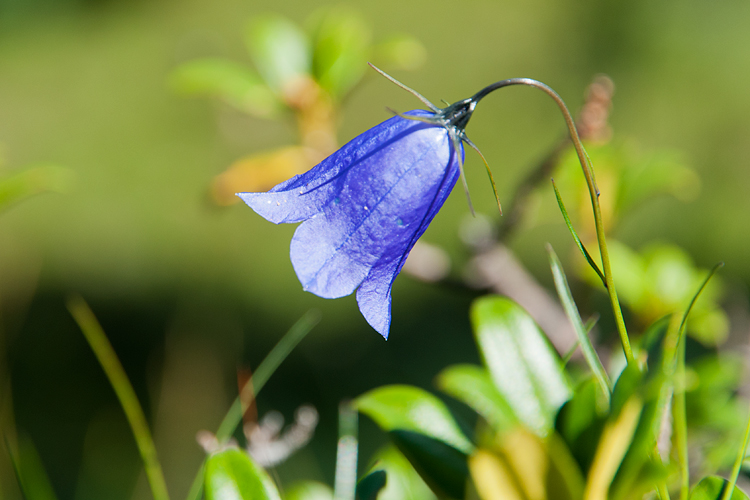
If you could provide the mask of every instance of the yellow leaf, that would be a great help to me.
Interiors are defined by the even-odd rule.
[[[214,178],[211,188],[212,199],[219,205],[230,205],[241,201],[235,194],[239,192],[262,192],[268,190],[277,184],[294,176],[305,172],[321,160],[321,155],[314,150],[300,146],[289,146],[272,151],[247,157],[241,159],[232,164],[228,169]]]
[[[482,500],[525,500],[525,498],[519,490],[512,473],[502,458],[484,449],[479,449],[473,455],[469,457],[469,465],[470,473],[479,495]]]

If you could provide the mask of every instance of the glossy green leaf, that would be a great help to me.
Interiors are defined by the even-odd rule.
[[[373,471],[359,481],[356,488],[356,500],[377,500],[379,494],[384,488],[387,482],[387,474],[385,470],[379,469]]]
[[[281,500],[278,491],[266,472],[252,461],[247,454],[235,448],[231,448],[213,454],[206,460],[204,491],[207,500]]]
[[[467,479],[469,475],[468,464],[468,455],[443,441],[417,432],[406,430],[392,430],[389,434],[391,440],[409,461],[425,482],[438,497],[463,498]]]
[[[554,417],[560,407],[570,396],[570,390],[561,366],[559,357],[528,313],[510,299],[497,296],[487,296],[474,301],[471,311],[471,318],[476,340],[482,357],[495,385],[521,422],[539,435],[546,435],[552,427]]]
[[[511,429],[517,424],[517,419],[510,406],[495,386],[487,370],[482,366],[468,365],[454,365],[447,368],[440,373],[437,378],[437,386],[444,392],[461,401],[473,409],[489,423],[495,431],[503,431]]]
[[[393,445],[389,445],[376,453],[373,459],[374,465],[370,471],[383,470],[387,473],[386,485],[380,492],[378,496],[379,500],[435,500],[435,495],[430,489],[405,456]]]
[[[689,500],[719,500],[723,498],[724,489],[729,485],[727,480],[718,476],[706,476],[691,491]],[[748,495],[736,486],[727,500],[749,500]]]
[[[0,178],[0,211],[4,210],[14,204],[34,195],[46,192],[65,192],[69,190],[73,182],[72,172],[66,168],[54,165],[41,165],[25,169],[8,176]]]
[[[311,69],[311,52],[307,35],[295,24],[287,18],[274,14],[267,14],[253,19],[248,30],[246,40],[248,48],[260,73],[270,87],[280,93],[289,85],[296,80],[309,74]]]
[[[417,432],[441,441],[465,453],[470,453],[474,446],[461,431],[444,403],[435,396],[426,391],[412,386],[400,385],[391,385],[377,388],[362,395],[355,400],[354,404],[357,409],[371,418],[385,431],[410,431]]]
[[[245,66],[228,60],[205,58],[191,61],[181,66],[171,75],[170,82],[172,88],[178,93],[189,96],[199,95],[219,98],[238,109],[262,117],[271,116],[281,108],[282,104],[270,89],[255,72]]]
[[[333,491],[330,487],[322,483],[311,481],[304,481],[306,482],[296,484],[291,488],[287,490],[284,496],[285,500],[333,500],[334,496]]]
[[[318,21],[314,39],[313,74],[322,87],[338,98],[343,97],[362,77],[367,68],[366,64],[369,58],[371,46],[371,39],[370,28],[360,16],[344,8],[336,8],[323,13]]]

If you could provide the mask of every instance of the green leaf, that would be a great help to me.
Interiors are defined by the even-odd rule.
[[[0,211],[4,210],[14,204],[34,195],[46,192],[65,192],[69,190],[73,180],[72,172],[66,168],[54,165],[39,165],[18,172],[6,177],[0,178]]]
[[[5,441],[16,476],[19,485],[25,499],[30,500],[56,500],[57,498],[53,489],[49,478],[34,443],[28,436],[22,434],[18,436],[18,450],[14,453],[7,436],[5,436]]]
[[[254,18],[247,33],[246,42],[256,66],[268,85],[278,93],[282,93],[288,85],[300,78],[310,75],[311,65],[311,53],[307,35],[295,24],[287,18],[274,14],[268,14]]]
[[[379,494],[380,500],[435,500],[435,496],[405,456],[393,445],[388,445],[377,453],[373,459],[374,465],[370,470],[384,470],[387,475],[387,481],[385,487]]]
[[[468,455],[443,441],[418,432],[397,429],[389,432],[391,440],[409,461],[425,482],[438,497],[463,498],[466,484],[469,475],[468,462]]]
[[[481,498],[502,500],[511,499],[540,499],[548,497],[563,500],[581,500],[584,483],[583,476],[566,446],[554,432],[547,438],[543,439],[520,427],[499,439],[494,449],[480,449],[471,456],[469,463],[472,479]]]
[[[472,305],[471,318],[476,340],[482,357],[496,387],[511,407],[518,419],[530,429],[540,435],[546,435],[552,427],[554,417],[560,407],[570,396],[570,390],[561,366],[559,357],[528,313],[513,301],[499,296],[488,296],[476,300]]]
[[[370,473],[359,481],[356,488],[356,500],[377,500],[379,494],[384,488],[387,482],[387,476],[386,471],[379,469]]]
[[[270,89],[255,72],[243,65],[228,60],[207,58],[194,60],[182,65],[174,71],[170,78],[170,84],[174,91],[187,96],[204,95],[219,98],[235,108],[257,116],[266,117],[271,116],[282,108],[282,104]]]
[[[728,481],[721,477],[717,476],[707,476],[702,479],[693,489],[690,494],[689,500],[719,500],[723,498],[724,489],[728,486]],[[735,486],[728,500],[749,500],[748,495]]]
[[[592,378],[588,378],[577,387],[572,397],[560,410],[556,419],[555,426],[561,438],[567,445],[582,471],[587,473],[593,459],[597,444],[606,421],[606,416],[601,414],[597,403],[598,383]]]
[[[311,481],[306,481],[298,484],[287,490],[285,496],[284,495],[285,500],[333,500],[334,496],[333,491],[330,487],[322,483]]]
[[[617,413],[613,413],[604,428],[598,441],[596,452],[588,473],[584,496],[589,500],[606,500],[610,486],[631,443],[632,438],[637,428],[643,406],[642,402],[638,395],[634,395],[625,402]]]
[[[599,385],[601,393],[605,400],[609,402],[610,396],[611,384],[604,368],[591,342],[571,293],[566,277],[561,264],[550,244],[547,247],[552,271],[556,288],[562,304],[578,338],[581,349],[587,362]]]
[[[266,472],[252,461],[246,453],[234,448],[230,448],[213,454],[206,460],[205,479],[205,490],[206,500],[281,500],[278,491]]]
[[[473,365],[453,365],[443,370],[437,377],[437,386],[444,392],[461,401],[473,409],[487,421],[495,430],[500,432],[511,429],[517,425],[517,419],[508,403],[495,386],[488,372],[485,368]]]
[[[474,447],[461,431],[446,406],[438,398],[424,390],[412,386],[402,385],[391,385],[377,388],[358,397],[354,402],[354,407],[371,418],[385,431],[413,431],[441,441],[465,453],[470,453]]]
[[[314,39],[313,74],[322,87],[338,98],[342,98],[362,77],[367,68],[366,64],[369,57],[371,46],[371,38],[369,26],[356,14],[344,8],[337,8],[326,12],[318,21]]]

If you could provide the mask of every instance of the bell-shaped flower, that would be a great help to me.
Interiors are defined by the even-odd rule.
[[[355,291],[360,310],[369,324],[387,340],[391,318],[391,288],[410,251],[444,203],[462,171],[464,152],[462,142],[470,144],[463,131],[477,102],[472,97],[440,110],[415,92],[432,111],[413,111],[393,117],[359,135],[309,171],[285,181],[265,193],[237,193],[259,215],[274,223],[303,223],[297,228],[291,243],[290,256],[295,271],[304,289],[324,298],[344,297]]]

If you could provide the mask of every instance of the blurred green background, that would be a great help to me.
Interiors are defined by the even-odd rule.
[[[244,206],[216,207],[208,197],[209,182],[238,157],[296,142],[294,122],[253,119],[213,99],[182,99],[166,83],[177,65],[199,57],[221,57],[250,64],[241,36],[252,17],[275,11],[301,24],[324,2],[198,0],[0,0],[0,146],[3,174],[45,162],[67,167],[73,174],[68,190],[34,197],[0,215],[0,364],[8,377],[0,388],[3,418],[32,440],[60,498],[145,498],[149,496],[133,441],[112,391],[64,305],[68,293],[80,292],[90,303],[112,341],[150,417],[172,496],[184,497],[203,454],[193,438],[199,429],[215,430],[236,392],[236,368],[254,367],[295,320],[312,306],[323,311],[323,320],[277,372],[258,400],[259,413],[276,408],[289,418],[300,404],[311,402],[318,408],[322,422],[311,445],[275,470],[284,482],[300,477],[332,482],[338,401],[381,384],[399,382],[427,386],[445,364],[476,360],[466,312],[473,293],[421,284],[405,276],[395,282],[391,339],[386,343],[362,320],[353,297],[328,302],[302,291],[287,256],[293,226],[273,226]],[[410,34],[424,44],[428,57],[420,70],[393,74],[434,102],[458,100],[499,79],[524,76],[547,82],[576,110],[593,75],[607,73],[617,85],[611,122],[616,137],[631,139],[642,149],[677,149],[702,178],[701,194],[690,203],[663,196],[624,216],[617,236],[635,248],[654,240],[667,240],[686,248],[701,267],[724,259],[731,303],[743,306],[750,275],[748,216],[750,180],[750,5],[746,2],[654,1],[386,1],[346,3],[369,23],[376,38],[395,33]],[[492,165],[502,201],[507,201],[522,176],[562,137],[564,124],[552,102],[537,91],[512,87],[482,102],[467,131]],[[384,106],[403,111],[419,106],[414,98],[383,79],[369,75],[343,104],[339,139],[342,143],[389,116]],[[569,237],[560,217],[522,232],[513,242],[517,254],[541,281],[550,283],[543,242],[568,249]],[[469,211],[460,188],[452,195],[424,238],[459,258],[463,251],[456,232]],[[467,173],[477,211],[492,214],[494,201],[479,159],[468,152]],[[17,498],[12,471],[5,458],[0,459],[0,498]],[[383,438],[363,421],[362,462]]]

